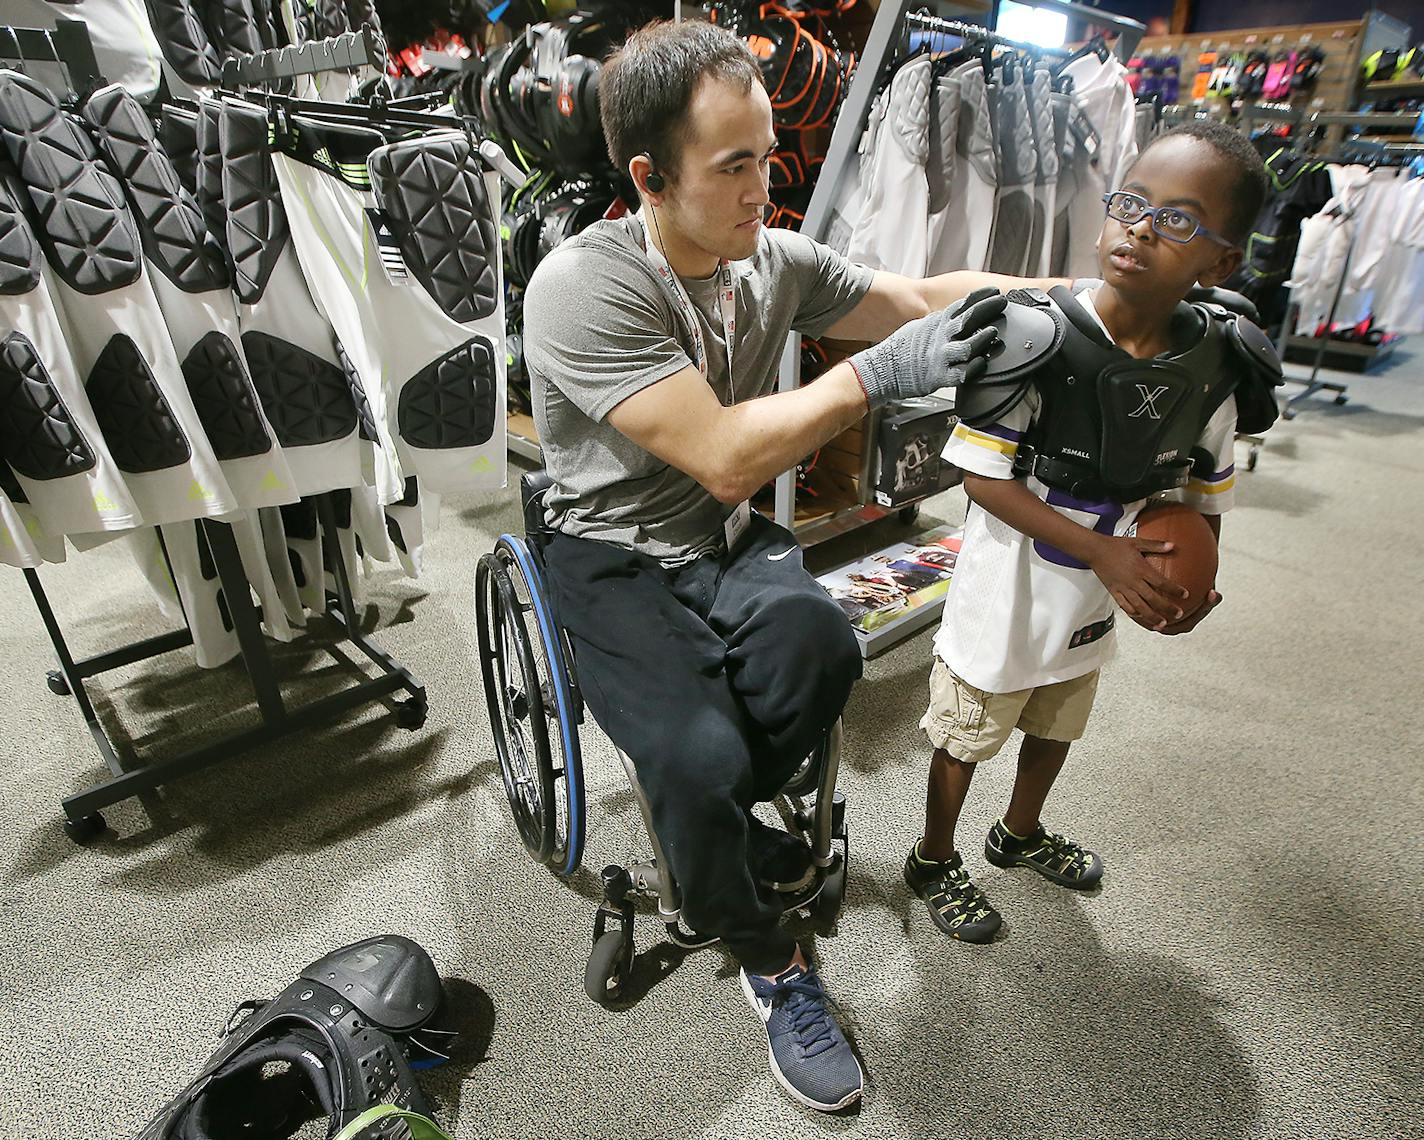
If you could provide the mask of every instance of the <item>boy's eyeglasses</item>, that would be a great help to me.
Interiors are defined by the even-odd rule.
[[[1154,206],[1139,195],[1123,191],[1117,191],[1103,195],[1107,216],[1129,226],[1150,215],[1152,230],[1161,237],[1184,245],[1200,234],[1228,248],[1236,248],[1237,244],[1204,227],[1194,215],[1170,206]]]

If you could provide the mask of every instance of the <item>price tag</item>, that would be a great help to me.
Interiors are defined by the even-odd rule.
[[[1258,42],[1259,36],[1255,34],[1252,34],[1245,37],[1245,43],[1248,45]]]
[[[1284,33],[1278,33],[1272,37],[1270,42],[1273,44],[1280,44],[1284,42],[1285,38]]]
[[[1308,43],[1312,41],[1313,36],[1310,32],[1302,34],[1300,41],[1302,43]]]

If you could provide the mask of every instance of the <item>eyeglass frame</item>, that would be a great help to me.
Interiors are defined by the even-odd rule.
[[[1116,190],[1102,195],[1106,216],[1125,226],[1137,225],[1144,217],[1150,217],[1152,231],[1163,239],[1179,244],[1187,244],[1198,236],[1204,236],[1230,249],[1240,249],[1239,243],[1231,241],[1204,226],[1196,216],[1189,211],[1173,206],[1155,206],[1141,195],[1126,190]],[[1190,219],[1196,227],[1190,235],[1184,238],[1167,233],[1158,225],[1158,216],[1165,212],[1173,212]],[[1111,209],[1111,200],[1118,195],[1132,198],[1142,203],[1145,208],[1139,217],[1130,222],[1113,216]]]

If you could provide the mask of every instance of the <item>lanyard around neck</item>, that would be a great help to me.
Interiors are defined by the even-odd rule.
[[[665,256],[652,241],[640,210],[637,216],[643,230],[646,255],[674,301],[692,334],[695,356],[694,362],[705,379],[709,376],[709,364],[706,346],[696,311],[682,281],[672,269]],[[735,313],[735,287],[730,262],[720,259],[717,270],[719,306],[724,335],[729,393],[729,404],[736,402],[732,370],[736,322]]]

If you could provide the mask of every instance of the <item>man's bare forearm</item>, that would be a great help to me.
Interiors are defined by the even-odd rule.
[[[840,362],[811,383],[790,392],[773,394],[726,408],[718,434],[727,466],[715,495],[724,502],[740,502],[864,417],[868,411],[865,393],[850,363]]]

